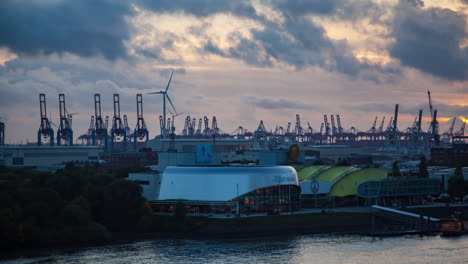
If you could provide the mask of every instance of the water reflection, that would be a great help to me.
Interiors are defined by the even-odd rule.
[[[49,264],[54,263],[104,263],[108,264],[127,263],[143,264],[148,263],[251,263],[312,263],[317,264],[328,263],[332,264],[355,263],[393,264],[398,263],[467,263],[468,257],[468,237],[452,238],[442,238],[438,236],[426,237],[411,236],[401,237],[392,237],[383,239],[361,236],[314,235],[310,236],[300,236],[228,240],[198,240],[168,239],[140,242],[122,245],[115,245],[74,250],[53,251],[41,252],[42,257],[26,258],[19,258],[0,262],[20,264],[33,263]]]

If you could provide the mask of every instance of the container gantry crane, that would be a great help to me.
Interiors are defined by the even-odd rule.
[[[124,153],[126,151],[127,143],[127,139],[126,130],[123,124],[122,120],[120,116],[120,109],[119,94],[114,94],[113,96],[114,114],[112,123],[112,127],[110,132],[111,136],[110,148],[111,152],[114,152],[115,148],[115,143],[119,142],[123,142],[123,149]]]
[[[92,145],[97,145],[98,141],[100,145],[104,145],[104,152],[107,152],[108,144],[108,116],[106,116],[105,121],[103,119],[101,115],[101,105],[100,94],[96,94],[94,95],[95,107],[95,114],[94,119],[95,123],[93,132],[92,133]]]
[[[435,144],[438,145],[439,145],[440,141],[440,137],[438,133],[438,128],[437,113],[437,109],[434,110],[433,108],[430,91],[428,91],[428,93],[429,107],[432,121],[431,122],[429,132],[431,134]]]
[[[65,101],[65,96],[62,92],[59,95],[59,105],[60,119],[60,123],[59,127],[57,131],[57,145],[62,145],[62,143],[69,146],[73,145],[73,140],[72,119],[72,115],[74,115],[67,112]]]
[[[212,126],[211,131],[212,131],[212,135],[219,135],[219,128],[218,128],[216,116],[213,116],[212,122]]]
[[[204,129],[203,134],[204,136],[208,136],[210,135],[209,120],[206,115],[205,117],[204,115]]]
[[[143,107],[142,94],[138,94],[136,95],[137,107],[137,122],[133,134],[134,151],[136,151],[138,142],[147,142],[149,139],[149,132],[146,125],[143,115]]]
[[[81,140],[81,143],[84,144],[86,140],[86,145],[91,145],[92,143],[92,136],[95,130],[95,123],[94,116],[91,116],[90,124],[88,129],[86,133],[78,137],[78,140]]]
[[[296,114],[296,120],[295,129],[294,134],[295,132],[296,140],[298,141],[302,138],[303,134],[303,128],[302,128],[299,114]]]
[[[455,122],[456,122],[457,117],[454,117],[452,120],[452,121],[451,125],[447,131],[442,134],[442,137],[449,138],[453,137],[454,133]]]
[[[202,125],[203,119],[201,118],[199,118],[198,126],[196,131],[195,134],[197,136],[201,136],[202,134]]]
[[[41,93],[39,96],[40,105],[40,109],[41,123],[37,134],[38,140],[38,145],[41,146],[43,142],[43,140],[48,140],[50,145],[53,146],[54,144],[54,132],[51,126],[51,123],[47,116],[46,103],[46,98],[45,94]]]

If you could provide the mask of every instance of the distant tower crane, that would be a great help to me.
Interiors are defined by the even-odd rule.
[[[399,134],[397,126],[398,116],[399,105],[397,103],[395,106],[395,112],[393,118],[390,120],[389,125],[386,132],[386,143],[387,147],[394,149],[398,148],[399,140],[400,135]]]
[[[162,115],[159,116],[160,130],[160,134],[161,138],[163,137],[164,133],[165,126],[164,125],[164,120]]]
[[[202,135],[202,122],[203,122],[202,118],[200,118],[198,124],[197,130],[196,130],[195,134],[198,136]]]
[[[254,132],[253,137],[253,148],[257,149],[262,148],[266,148],[268,147],[267,136],[267,131],[263,123],[263,120],[261,120],[259,125],[256,131]]]
[[[60,119],[60,123],[59,127],[57,131],[57,145],[62,145],[62,141],[65,145],[69,145],[69,146],[73,145],[73,140],[72,119],[72,115],[74,114],[69,114],[66,108],[65,99],[65,95],[61,92],[59,95],[59,101]]]
[[[341,124],[340,115],[338,114],[336,115],[338,130],[338,134],[341,135],[343,134],[344,130]]]
[[[44,139],[49,139],[49,143],[52,147],[54,144],[54,132],[51,126],[51,122],[50,121],[47,117],[46,105],[46,101],[45,94],[41,93],[39,96],[40,106],[41,124],[37,134],[38,140],[38,145],[41,146]]]
[[[440,141],[440,137],[438,133],[438,128],[437,113],[437,109],[434,110],[433,108],[430,91],[428,91],[428,96],[430,112],[432,120],[430,125],[430,129],[429,133],[431,134],[434,141],[436,145],[439,145]]]
[[[384,132],[383,130],[385,122],[385,116],[383,116],[382,120],[379,127],[377,131],[379,141],[380,140],[382,140],[384,136]]]
[[[90,124],[88,129],[86,133],[78,137],[78,140],[81,140],[82,144],[84,144],[85,140],[87,145],[93,144],[92,143],[92,136],[95,130],[95,125],[94,116],[91,116]]]
[[[211,131],[212,131],[212,135],[219,135],[219,128],[218,128],[216,116],[213,116],[212,122],[212,126]]]
[[[111,151],[112,153],[115,149],[115,143],[119,142],[123,142],[123,149],[124,153],[126,151],[127,135],[126,130],[123,124],[122,120],[120,116],[120,109],[119,94],[114,94],[113,96],[114,114],[112,123],[112,127],[110,132],[111,136],[111,140],[110,145]]]
[[[395,106],[395,111],[393,121],[393,126],[392,130],[395,135],[396,135],[397,131],[398,131],[397,124],[398,118],[399,106],[397,103]]]
[[[331,134],[330,128],[330,124],[329,123],[326,115],[324,115],[324,119],[325,131],[325,138],[327,141],[327,143],[331,143],[329,141],[329,137]]]
[[[463,120],[461,128],[460,126],[460,131],[459,129],[456,133],[455,131],[455,136],[464,136],[465,132],[466,123],[468,122],[468,117],[466,117]]]
[[[95,122],[94,129],[92,133],[92,145],[96,145],[98,140],[100,145],[104,144],[104,152],[107,152],[108,144],[108,117],[107,115],[104,123],[102,116],[101,115],[101,107],[100,94],[96,94],[94,95],[95,107],[95,113],[94,120]]]
[[[138,94],[136,95],[137,107],[137,123],[133,133],[134,151],[136,151],[138,142],[147,142],[149,139],[149,132],[146,125],[143,115],[143,107],[142,94]]]
[[[296,140],[299,141],[303,136],[303,128],[302,128],[299,114],[296,114],[296,120],[295,129],[294,134],[295,132]]]
[[[204,136],[208,136],[210,135],[209,120],[206,115],[205,117],[204,115],[204,127],[203,134]]]
[[[452,121],[451,125],[447,131],[442,134],[443,137],[450,138],[454,135],[454,128],[457,117],[454,117],[452,120]]]

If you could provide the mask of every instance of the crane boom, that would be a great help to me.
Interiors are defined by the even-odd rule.
[[[432,119],[434,114],[433,107],[431,97],[430,91],[428,91],[429,108],[431,117]]]

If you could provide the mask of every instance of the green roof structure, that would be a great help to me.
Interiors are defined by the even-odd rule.
[[[317,171],[320,169],[326,167],[323,165],[315,165],[313,166],[305,167],[297,172],[299,181],[302,181],[309,180],[312,175]]]
[[[333,182],[344,173],[345,173],[350,170],[355,168],[351,166],[335,166],[337,167],[332,167],[322,172],[314,177],[313,179],[318,180],[322,180],[330,182]]]
[[[329,193],[329,196],[341,197],[352,195],[357,195],[357,189],[360,184],[368,181],[375,180],[381,180],[387,178],[387,171],[382,169],[374,168],[366,168],[364,169],[360,169],[344,175],[339,179],[333,185]]]

